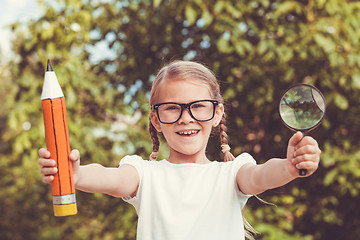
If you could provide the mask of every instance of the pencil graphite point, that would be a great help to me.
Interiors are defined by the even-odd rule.
[[[47,63],[47,67],[46,71],[53,71],[53,69],[49,59],[48,59]]]

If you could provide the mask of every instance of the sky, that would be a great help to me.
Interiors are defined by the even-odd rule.
[[[10,41],[13,36],[9,28],[6,28],[6,26],[14,22],[25,22],[31,19],[36,19],[39,14],[41,10],[37,3],[37,0],[0,0],[0,41],[1,55],[6,57],[11,56],[11,48]]]

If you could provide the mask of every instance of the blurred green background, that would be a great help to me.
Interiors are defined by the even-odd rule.
[[[283,93],[290,85],[302,82],[314,85],[324,93],[328,107],[324,123],[309,134],[317,139],[323,152],[319,169],[313,176],[305,179],[298,179],[283,187],[265,192],[259,197],[277,206],[267,205],[254,198],[250,199],[245,209],[246,218],[260,233],[255,239],[304,239],[309,240],[332,239],[360,239],[360,141],[360,96],[360,2],[347,0],[306,0],[296,1],[264,0],[224,1],[180,0],[70,0],[62,1],[38,0],[42,10],[39,17],[23,22],[14,22],[9,27],[15,36],[11,42],[13,57],[3,56],[8,60],[0,62],[0,239],[136,239],[136,214],[133,208],[119,199],[100,194],[89,194],[77,191],[78,215],[59,219],[53,216],[50,186],[42,183],[38,163],[37,149],[45,146],[44,130],[40,98],[47,59],[50,59],[66,97],[71,146],[80,150],[82,164],[97,162],[107,166],[117,166],[120,159],[127,154],[138,154],[147,159],[151,151],[151,141],[147,130],[149,106],[148,101],[151,84],[159,68],[172,59],[196,60],[204,63],[212,69],[219,78],[226,104],[230,142],[234,156],[244,151],[251,153],[260,164],[272,157],[285,157],[287,142],[293,133],[282,124],[278,112],[278,103]],[[207,149],[210,159],[221,159],[218,133],[214,133]],[[168,153],[163,141],[159,151],[162,158]]]

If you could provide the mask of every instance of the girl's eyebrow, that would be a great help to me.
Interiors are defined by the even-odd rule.
[[[204,101],[218,101],[214,99],[198,99],[200,100],[196,100],[185,103],[175,102],[171,101],[167,102],[162,102],[154,104],[153,105],[153,106],[156,105],[168,103],[171,104],[178,104],[183,105],[190,104],[195,102]]]

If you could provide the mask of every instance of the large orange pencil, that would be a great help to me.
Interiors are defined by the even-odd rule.
[[[70,148],[66,110],[65,99],[55,73],[52,68],[50,61],[48,60],[41,97],[44,120],[46,142],[47,148],[50,153],[50,158],[55,160],[58,171],[51,185],[53,198],[54,216],[64,216],[75,215],[77,211],[75,192],[72,169],[72,164],[69,158]]]

